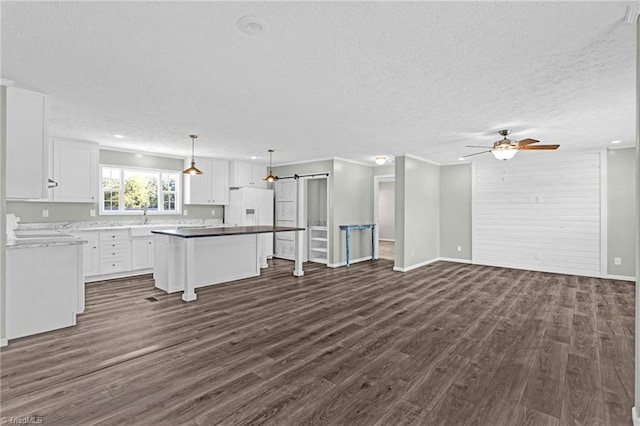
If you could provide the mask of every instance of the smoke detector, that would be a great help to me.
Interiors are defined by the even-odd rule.
[[[248,35],[255,36],[259,35],[267,31],[268,27],[268,23],[264,19],[257,17],[248,15],[240,18],[237,22],[237,26],[239,30]]]

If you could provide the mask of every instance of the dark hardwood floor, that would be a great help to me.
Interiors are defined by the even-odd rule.
[[[392,272],[392,262],[384,260],[354,264],[350,269],[307,264],[304,278],[292,277],[292,263],[275,259],[261,277],[197,290],[199,300],[184,304],[179,294],[167,295],[155,289],[151,276],[87,284],[87,312],[80,316],[76,327],[11,341],[1,352],[1,416],[40,416],[44,425],[128,424],[133,425],[223,424],[320,425],[631,425],[633,382],[634,284],[626,282],[442,262],[405,273]]]

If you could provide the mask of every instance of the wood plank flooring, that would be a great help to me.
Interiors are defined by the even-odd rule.
[[[304,277],[292,277],[292,262],[275,259],[261,277],[199,289],[197,302],[182,303],[179,294],[168,295],[154,288],[152,276],[87,284],[85,313],[78,318],[78,326],[12,341],[1,352],[1,415],[8,417],[42,416],[43,424],[68,425],[119,424],[142,425],[213,424],[326,425],[632,425],[634,284],[626,282],[442,262],[405,273],[392,272],[392,262],[383,259],[336,269],[307,263]]]

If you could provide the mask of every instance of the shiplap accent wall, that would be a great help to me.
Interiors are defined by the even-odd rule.
[[[558,152],[520,152],[516,158],[503,163],[496,160],[475,162],[473,173],[473,263],[592,276],[600,276],[601,262],[600,200],[601,180],[600,176],[601,158],[599,153],[576,153],[562,155]]]

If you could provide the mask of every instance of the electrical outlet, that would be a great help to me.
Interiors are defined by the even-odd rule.
[[[211,215],[214,216],[215,216],[216,210],[214,209],[211,210]]]
[[[183,215],[186,216],[188,216],[188,210],[186,209],[183,210]]]
[[[457,246],[457,252],[461,252],[462,250],[462,246]]]
[[[42,210],[42,217],[45,218],[49,217],[49,211],[47,210]]]
[[[614,264],[617,265],[622,265],[622,259],[618,257],[615,257],[614,260]]]
[[[414,256],[415,254],[414,250],[411,250],[411,256]]]
[[[535,259],[537,260],[541,260],[542,258],[542,254],[540,252],[536,252],[535,255]]]
[[[94,209],[90,209],[90,217],[95,217],[96,215],[96,210]]]

